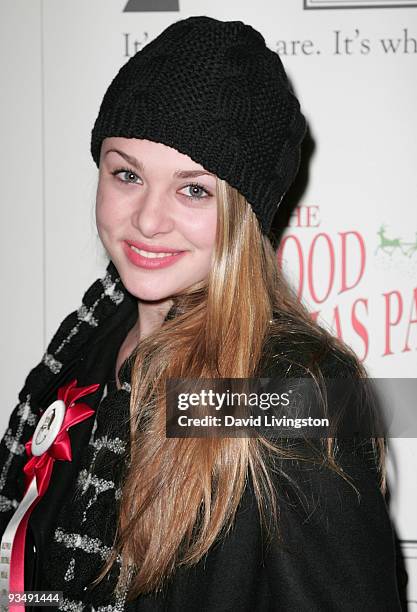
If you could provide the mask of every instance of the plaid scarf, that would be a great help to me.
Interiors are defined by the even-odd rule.
[[[63,602],[58,609],[76,611],[89,609],[100,611],[129,609],[124,605],[127,589],[116,598],[112,594],[120,569],[120,556],[109,575],[92,591],[86,586],[94,579],[112,547],[117,521],[117,503],[121,495],[120,483],[126,461],[129,437],[130,361],[125,361],[119,373],[122,389],[116,390],[114,366],[118,350],[128,330],[137,319],[137,301],[124,287],[114,265],[110,260],[103,278],[97,279],[84,294],[81,306],[64,319],[49,344],[39,364],[31,370],[19,395],[19,404],[15,407],[0,445],[0,526],[3,532],[24,494],[23,466],[28,460],[24,445],[33,433],[42,412],[55,399],[58,388],[77,377],[78,386],[100,383],[100,389],[84,399],[97,413],[69,430],[73,457],[71,462],[55,461],[52,478],[47,491],[30,516],[26,547],[25,589],[31,572],[35,581],[31,589],[63,591]],[[36,543],[36,533],[44,534],[42,548],[38,549],[37,570],[34,574],[28,558],[32,553],[31,534]]]

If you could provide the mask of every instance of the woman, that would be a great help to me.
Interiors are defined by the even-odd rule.
[[[312,321],[280,276],[270,234],[273,215],[297,173],[306,124],[278,56],[267,48],[260,33],[239,21],[224,22],[203,16],[176,21],[124,65],[107,90],[92,132],[91,151],[98,168],[97,230],[110,259],[106,274],[86,291],[81,307],[62,322],[39,365],[30,372],[1,444],[2,482],[2,533],[26,491],[23,469],[40,415],[58,397],[68,413],[78,407],[80,418],[67,429],[65,460],[55,457],[48,487],[30,513],[25,542],[25,589],[62,591],[61,610],[400,610],[396,581],[393,536],[384,497],[385,484],[383,440],[370,437],[361,446],[335,437],[314,440],[254,437],[166,438],[165,383],[171,378],[309,377],[320,384],[328,377],[360,380],[366,374],[351,351]]]

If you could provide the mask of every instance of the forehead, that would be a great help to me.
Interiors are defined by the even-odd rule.
[[[202,165],[192,159],[188,156],[165,144],[144,139],[117,137],[108,137],[103,140],[101,153],[103,158],[109,151],[115,150],[133,157],[140,161],[143,167],[151,166],[154,164],[162,164],[175,169],[202,170],[206,170]],[[112,154],[117,155],[117,153]]]

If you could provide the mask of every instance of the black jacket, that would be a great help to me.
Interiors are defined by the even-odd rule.
[[[376,470],[365,450],[347,445],[338,457],[339,463],[354,480],[361,497],[339,476],[326,468],[314,466],[308,462],[286,461],[283,473],[277,473],[276,482],[280,511],[280,529],[285,542],[267,547],[262,536],[254,495],[249,481],[239,508],[234,527],[227,537],[214,545],[204,559],[191,569],[180,568],[163,593],[138,597],[134,602],[108,608],[101,606],[99,597],[92,603],[80,605],[79,609],[103,610],[231,612],[239,611],[338,612],[356,611],[394,612],[401,609],[396,574],[396,560],[393,530],[384,498],[378,487]],[[90,315],[82,308],[67,317],[53,338],[42,361],[30,374],[19,396],[20,402],[11,415],[8,429],[0,444],[0,466],[5,474],[1,491],[0,534],[4,531],[17,503],[23,495],[22,467],[26,460],[22,447],[32,434],[39,417],[39,407],[45,408],[54,400],[57,388],[76,377],[79,386],[100,383],[100,388],[86,403],[98,411],[105,383],[114,390],[114,366],[119,347],[137,318],[137,302],[120,284],[115,288],[116,271],[110,262],[107,272],[108,299],[103,300],[102,310],[106,312],[105,324],[94,325]],[[69,431],[73,453],[73,462],[55,462],[49,489],[32,513],[26,539],[25,590],[55,589],[45,553],[56,527],[60,509],[73,493],[82,458],[90,441],[94,421],[91,417]],[[329,354],[323,358],[323,367],[329,376],[340,375],[341,362]],[[79,323],[84,331],[67,351],[61,342]],[[90,307],[103,285],[97,281],[84,294],[83,303]],[[54,560],[53,573],[63,574],[67,567],[62,557],[62,568],[59,558]],[[269,359],[262,376],[274,376],[274,362]],[[57,358],[59,352],[61,368],[51,366],[50,354]],[[11,438],[19,436],[11,461]],[[123,292],[125,298],[117,304],[117,291]],[[302,347],[298,350],[300,360],[306,359]],[[30,405],[23,419],[25,401]]]

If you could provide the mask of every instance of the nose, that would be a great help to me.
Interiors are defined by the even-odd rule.
[[[161,193],[156,190],[150,190],[142,193],[136,204],[132,214],[132,225],[137,228],[142,235],[150,237],[159,233],[168,233],[173,229],[174,221],[168,200]]]

